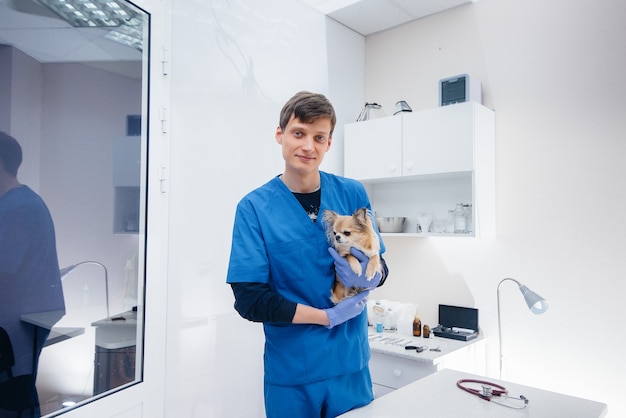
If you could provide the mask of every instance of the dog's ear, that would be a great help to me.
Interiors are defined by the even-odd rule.
[[[366,208],[361,208],[359,209],[358,209],[354,212],[353,217],[358,224],[363,225],[367,225],[368,217]]]
[[[333,226],[337,218],[338,214],[335,212],[331,210],[325,210],[323,213],[323,218],[325,222],[329,227]]]

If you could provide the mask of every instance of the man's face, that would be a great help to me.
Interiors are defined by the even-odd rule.
[[[327,118],[321,118],[309,124],[302,122],[292,116],[284,130],[278,127],[276,133],[276,140],[282,147],[282,153],[286,163],[286,169],[293,171],[301,175],[318,171],[319,167],[322,162],[326,152],[329,150],[332,142],[331,129],[331,121]]]

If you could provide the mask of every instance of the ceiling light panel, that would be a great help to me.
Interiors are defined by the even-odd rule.
[[[38,0],[36,1],[45,6],[57,14],[74,27],[115,27],[123,25],[132,25],[138,13],[121,1],[109,0]]]

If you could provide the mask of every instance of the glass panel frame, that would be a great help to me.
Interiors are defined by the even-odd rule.
[[[53,417],[143,381],[144,300],[147,234],[147,182],[150,35],[151,14],[131,2],[118,0],[138,13],[129,27],[74,27],[38,2],[0,0],[0,130],[16,138],[22,147],[24,160],[18,172],[18,180],[40,195],[50,210],[55,225],[57,250],[66,314],[57,322],[50,324],[51,331],[39,358],[37,385],[42,416]],[[28,327],[35,328],[33,312],[25,312],[20,320]],[[137,116],[140,120],[140,132],[137,136]]]

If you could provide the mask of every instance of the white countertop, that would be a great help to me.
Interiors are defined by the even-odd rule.
[[[408,336],[397,332],[393,333],[388,332],[376,333],[372,327],[369,327],[368,332],[369,343],[371,352],[384,354],[425,363],[432,365],[436,365],[442,362],[452,353],[458,350],[469,347],[474,344],[483,344],[484,340],[481,334],[476,338],[469,341],[463,341],[439,337],[432,335],[428,338]],[[406,345],[421,346],[425,348],[420,354],[415,349],[409,350],[404,349]],[[439,349],[441,351],[430,351]]]
[[[443,369],[375,400],[370,405],[342,414],[341,418],[407,418],[411,417],[446,418],[456,417],[471,418],[554,418],[558,417],[577,418],[605,417],[608,409],[606,404],[512,383],[447,369]],[[485,380],[507,387],[510,396],[524,395],[530,401],[525,409],[513,409],[487,401],[457,388],[455,383],[462,378]]]

